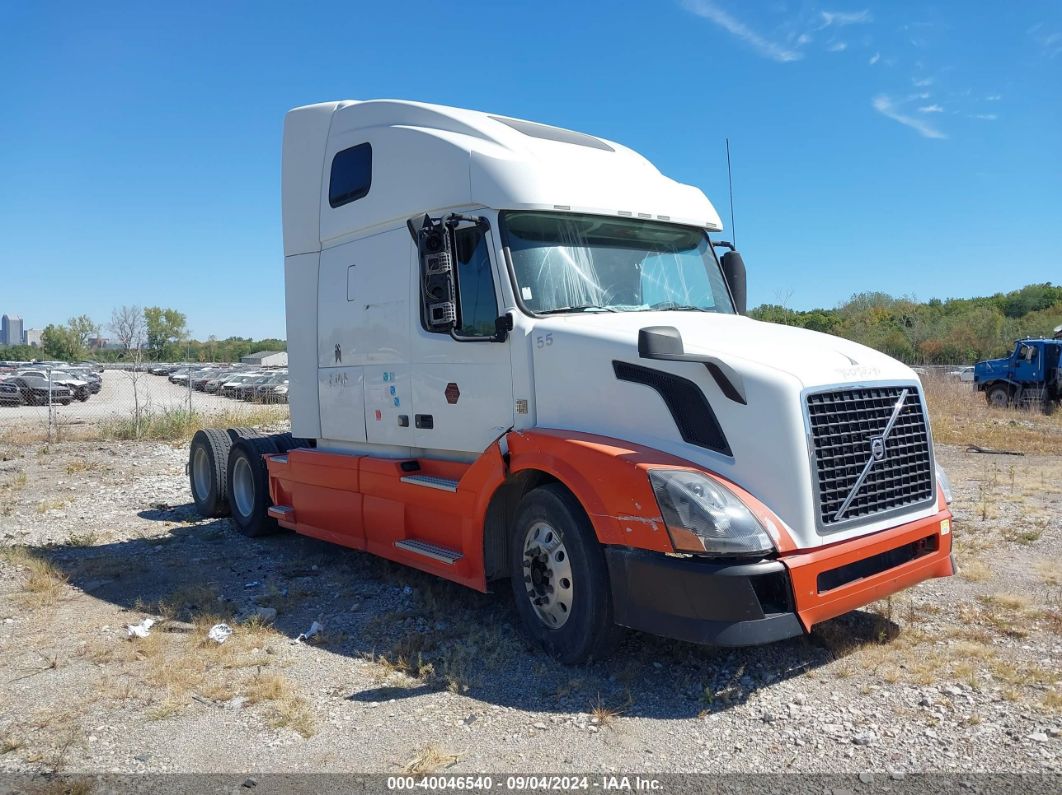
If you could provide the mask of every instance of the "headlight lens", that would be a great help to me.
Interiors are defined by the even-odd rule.
[[[935,462],[936,477],[944,493],[946,503],[950,505],[953,499],[952,487],[949,479],[945,471]]]
[[[652,470],[649,475],[662,515],[676,550],[728,556],[742,556],[763,555],[773,550],[773,543],[762,526],[749,510],[729,489],[700,473],[683,470]]]

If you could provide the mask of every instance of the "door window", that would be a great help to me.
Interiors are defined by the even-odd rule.
[[[488,244],[484,231],[476,227],[468,227],[455,231],[455,250],[457,265],[461,327],[455,330],[459,336],[492,336],[495,332],[495,323],[498,312]]]

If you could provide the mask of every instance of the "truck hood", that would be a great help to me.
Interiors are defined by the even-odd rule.
[[[651,326],[670,326],[678,329],[682,335],[686,352],[717,357],[744,374],[765,368],[793,377],[804,388],[858,381],[896,380],[918,380],[909,367],[871,348],[834,336],[799,328],[757,321],[746,317],[702,312],[668,312],[591,313],[553,317],[536,325],[538,329],[549,327],[609,338],[622,344],[632,346],[636,356],[639,329]]]
[[[736,482],[771,508],[784,523],[799,547],[807,549],[873,532],[931,514],[934,509],[919,508],[897,519],[868,518],[866,522],[827,530],[820,528],[815,475],[805,411],[806,392],[861,386],[904,385],[921,394],[919,379],[909,367],[870,348],[830,335],[730,315],[671,311],[635,313],[587,313],[538,319],[530,333],[534,367],[535,423],[540,427],[585,431],[640,444],[681,457]],[[704,395],[730,450],[710,449],[684,440],[668,405],[650,382],[619,375],[623,365],[662,371],[694,383]],[[637,348],[639,329],[666,325],[680,330],[686,352],[711,357],[726,366],[740,384],[741,402],[729,394],[702,363],[640,359]],[[683,410],[704,410],[692,405]]]
[[[1011,359],[1008,357],[976,362],[974,370],[975,376],[975,380],[984,380],[992,376],[1006,376],[1011,365]]]

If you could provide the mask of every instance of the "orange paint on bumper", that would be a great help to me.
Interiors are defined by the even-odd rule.
[[[941,535],[941,522],[947,519],[950,527],[951,513],[945,508],[932,516],[866,536],[852,539],[811,551],[786,555],[780,558],[790,572],[796,612],[807,632],[816,624],[859,608],[930,578],[953,575],[951,532]],[[936,535],[937,549],[914,559],[880,572],[820,593],[818,582],[820,574]]]

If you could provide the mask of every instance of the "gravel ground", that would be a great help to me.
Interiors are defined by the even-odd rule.
[[[370,772],[567,772],[866,772],[967,771],[1052,772],[1062,771],[1062,567],[1062,458],[981,456],[942,446],[937,454],[955,482],[955,534],[962,575],[921,585],[891,600],[824,624],[812,636],[753,649],[713,650],[631,633],[612,659],[586,667],[561,666],[521,641],[508,591],[482,595],[368,556],[289,534],[251,541],[234,533],[227,520],[200,520],[189,503],[184,449],[156,443],[64,442],[0,448],[0,771],[133,772]],[[206,630],[221,617],[236,631],[222,646],[206,639]],[[125,625],[157,618],[147,638],[130,640]],[[324,630],[303,643],[296,640],[316,620]]]

